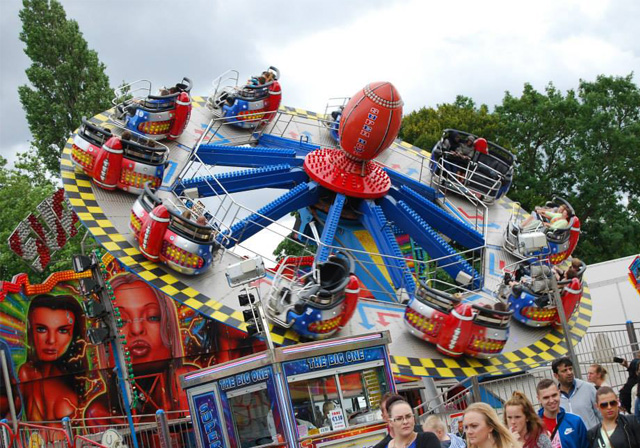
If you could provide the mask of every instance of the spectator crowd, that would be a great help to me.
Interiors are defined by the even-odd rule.
[[[503,418],[500,419],[495,409],[486,403],[473,403],[465,409],[462,424],[455,430],[447,427],[444,420],[438,415],[430,415],[421,425],[417,424],[413,410],[402,396],[388,393],[382,398],[381,407],[383,418],[387,423],[387,435],[373,448],[640,448],[640,396],[638,384],[640,373],[640,352],[632,361],[615,358],[628,372],[628,379],[618,394],[606,382],[607,370],[596,363],[588,367],[588,382],[575,377],[572,361],[566,357],[555,360],[551,367],[554,379],[543,379],[537,383],[536,392],[539,409],[536,413],[534,405],[522,392],[516,391],[503,405]]]

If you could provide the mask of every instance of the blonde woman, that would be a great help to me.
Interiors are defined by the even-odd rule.
[[[610,386],[606,382],[607,373],[608,373],[606,369],[602,366],[598,364],[592,364],[588,369],[587,378],[588,382],[593,383],[597,391],[601,386]]]
[[[464,426],[468,448],[520,448],[521,444],[517,441],[509,430],[500,420],[494,409],[486,403],[474,403],[467,408],[464,413]]]

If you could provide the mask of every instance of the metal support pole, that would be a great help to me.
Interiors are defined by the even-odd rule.
[[[0,425],[0,446],[4,448],[4,447],[8,447],[7,448],[11,446],[10,444],[12,440],[11,434],[10,433],[6,426],[2,425],[1,427]],[[0,423],[8,424],[8,421],[5,419],[1,419]],[[17,433],[17,428],[16,431]]]
[[[17,425],[18,425],[15,408],[15,404],[13,394],[11,379],[9,376],[8,368],[5,356],[5,352],[7,356],[10,354],[0,349],[0,359],[2,371],[2,375],[4,380],[5,387],[7,391],[7,396],[10,413],[14,432],[17,432]]]
[[[257,314],[255,317],[259,324],[262,329],[262,333],[266,339],[267,345],[269,350],[274,350],[275,346],[273,342],[269,327],[269,321],[267,320],[262,301],[262,299],[257,288],[255,290],[257,298],[256,300],[258,307],[257,305],[254,309]],[[245,285],[245,293],[249,296],[249,288]]]
[[[171,442],[169,429],[167,417],[165,412],[160,408],[156,413],[156,421],[158,433],[159,443],[159,448],[171,448]]]
[[[471,386],[472,398],[474,403],[478,403],[482,401],[479,383],[477,375],[474,375],[471,379]]]
[[[74,436],[71,424],[71,421],[69,417],[64,417],[61,422],[63,430],[65,431],[69,440],[71,444],[75,447]]]
[[[423,403],[421,407],[423,409],[423,413],[425,414],[432,410],[436,410],[438,414],[442,405],[442,396],[438,392],[435,383],[434,379],[431,377],[422,377],[422,383],[424,386],[424,390],[420,390],[420,392]],[[414,411],[416,421],[419,421],[418,408],[415,408]]]
[[[134,448],[138,448],[138,443],[132,416],[131,411],[131,390],[129,386],[128,376],[123,372],[123,368],[126,364],[122,345],[117,337],[118,329],[115,317],[115,309],[106,290],[106,283],[102,275],[100,267],[100,260],[94,251],[91,256],[93,266],[91,269],[93,279],[99,287],[99,297],[102,304],[105,308],[107,312],[104,322],[108,325],[112,336],[111,345],[115,362],[115,369],[120,387],[124,410],[125,411],[131,432],[131,437]]]
[[[626,327],[631,347],[633,353],[635,357],[637,353],[640,349],[637,338],[633,322],[629,319],[626,323]]]
[[[573,364],[574,377],[581,379],[581,371],[579,362],[573,347],[570,330],[568,324],[557,284],[554,281],[553,292],[554,300],[559,318],[561,323],[569,357]]]

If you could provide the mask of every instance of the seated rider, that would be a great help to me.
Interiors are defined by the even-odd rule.
[[[476,138],[470,134],[463,144],[460,134],[456,131],[450,131],[448,136],[443,142],[443,150],[448,153],[446,157],[445,168],[449,171],[454,171],[460,183],[462,183],[464,179],[464,173],[474,152],[473,144]]]
[[[461,143],[461,137],[457,131],[450,131],[446,139],[445,138],[442,145],[444,151],[455,151]]]
[[[553,266],[554,273],[558,281],[567,280],[578,277],[578,273],[582,267],[582,261],[577,258],[573,258],[570,266],[564,271],[557,266]]]
[[[463,183],[465,176],[465,172],[472,157],[474,152],[474,146],[475,138],[473,135],[469,135],[464,143],[460,143],[457,148],[452,151],[452,157],[448,158],[451,160],[452,158],[456,166],[457,170],[456,174],[460,182]]]
[[[265,71],[261,74],[265,81],[263,82],[265,83],[269,83],[274,81],[275,80],[275,76],[273,72],[269,71]]]
[[[556,208],[535,207],[535,215],[533,214],[520,224],[520,229],[524,232],[530,232],[544,226],[545,230],[552,230],[560,229],[564,230],[570,228],[570,213],[567,207],[563,204]]]
[[[514,294],[520,296],[523,287],[527,287],[534,294],[539,295],[551,291],[557,286],[556,277],[553,275],[552,270],[548,265],[542,264],[540,265],[532,265],[528,268],[522,265],[514,272],[515,280],[510,273],[506,273],[503,282],[499,289],[499,296],[504,298],[508,297],[510,290],[513,290]]]

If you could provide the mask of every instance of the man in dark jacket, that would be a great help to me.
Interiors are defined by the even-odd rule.
[[[591,448],[602,448],[606,447],[615,448],[640,448],[640,423],[633,416],[620,414],[618,398],[612,389],[607,386],[602,386],[596,394],[597,404],[603,416],[603,422],[589,430],[587,436]]]

